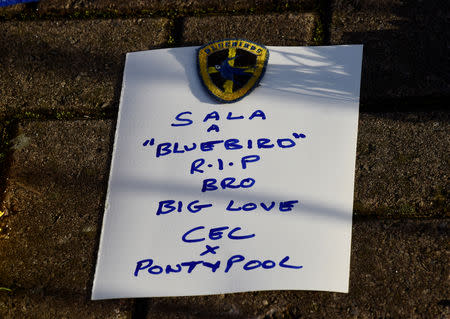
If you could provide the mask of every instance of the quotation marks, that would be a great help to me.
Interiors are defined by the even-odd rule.
[[[154,138],[144,140],[142,147],[156,146],[155,153],[156,158],[168,155],[182,154],[193,151],[210,152],[220,147],[220,146],[226,150],[252,149],[273,149],[277,148],[282,149],[287,149],[292,148],[298,145],[297,139],[306,139],[306,134],[293,132],[292,135],[294,139],[288,137],[284,138],[265,138],[249,139],[245,141],[241,141],[236,138],[231,138],[224,140],[211,140],[198,143],[199,142],[193,142],[186,144],[178,142],[156,142]],[[219,170],[222,170],[226,164],[221,160],[219,160]],[[233,163],[229,161],[228,165],[233,167]],[[212,168],[211,164],[205,164]]]
[[[302,133],[298,134],[299,133],[293,133],[293,135],[292,133],[293,137],[298,139],[299,138],[306,138],[306,135]]]
[[[143,144],[143,146],[147,146],[148,145],[153,146],[155,142],[155,139],[153,138],[149,140],[146,140]]]

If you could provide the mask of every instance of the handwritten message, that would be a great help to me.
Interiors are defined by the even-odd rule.
[[[199,143],[193,142],[188,145],[183,145],[178,142],[156,142],[155,138],[147,139],[143,142],[142,147],[152,147],[155,158],[170,156],[182,156],[187,153],[197,151],[197,153],[218,151],[226,155],[226,151],[233,151],[245,149],[259,151],[272,149],[276,150],[296,147],[298,139],[306,139],[306,134],[293,132],[292,137],[288,137],[272,139],[263,137],[253,140],[249,139],[242,141],[237,138],[207,140]],[[161,266],[156,264],[154,259],[146,259],[138,261],[133,275],[138,277],[142,270],[146,270],[148,274],[153,275],[176,273],[183,271],[190,273],[198,266],[206,267],[213,273],[222,268],[225,273],[229,272],[234,264],[240,264],[245,271],[257,269],[270,269],[277,267],[292,269],[302,269],[301,265],[297,266],[288,264],[290,256],[285,256],[281,261],[249,259],[240,254],[229,257],[224,263],[220,260],[214,263],[202,260],[186,261],[172,265]],[[253,238],[257,235],[249,230],[244,231],[241,226],[234,227],[226,226],[216,227],[207,229],[202,225],[187,230],[180,238],[184,243],[193,243],[202,242],[206,240],[217,241],[224,239],[233,240],[244,240]],[[225,207],[219,207],[223,212],[238,212],[245,213],[260,208],[268,212],[275,210],[282,212],[291,212],[295,204],[299,204],[298,200],[258,202],[251,202],[240,204],[231,199]],[[185,203],[179,200],[171,199],[159,201],[158,207],[156,211],[156,216],[174,213],[207,213],[208,208],[214,207],[214,202],[202,203],[197,199]],[[252,177],[247,177],[240,180],[232,176],[218,179],[213,177],[203,179],[199,188],[202,192],[211,192],[229,189],[247,189],[253,187],[257,181]],[[191,162],[187,170],[191,175],[198,174],[206,174],[204,170],[212,171],[216,170],[223,171],[228,166],[235,166],[234,162],[218,158],[212,163],[207,163],[206,158],[197,158]],[[208,124],[207,132],[220,132],[220,125],[221,117],[219,111],[213,111],[205,115],[203,122]],[[255,110],[247,117],[229,112],[223,120],[258,120],[263,121],[268,118],[263,110]],[[196,125],[190,116],[192,111],[185,111],[177,114],[170,126],[175,127],[180,127]],[[248,166],[258,164],[262,158],[260,154],[242,156],[237,164],[239,169],[246,170]],[[221,245],[210,246],[206,244],[199,256],[210,254],[216,255]]]
[[[290,289],[323,290],[346,292],[348,287],[354,171],[362,47],[358,46],[269,48],[271,56],[265,78],[253,93],[237,103],[223,105],[215,102],[203,91],[196,72],[194,60],[195,48],[165,49],[127,54],[127,59],[100,245],[92,299],[211,294],[257,290]]]

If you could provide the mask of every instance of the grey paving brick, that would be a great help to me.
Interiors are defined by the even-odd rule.
[[[147,299],[148,318],[262,318],[386,318],[447,318],[450,314],[448,306],[449,293],[448,270],[449,255],[448,246],[448,221],[444,220],[423,221],[417,220],[356,220],[353,229],[350,281],[350,289],[348,294],[321,292],[293,291],[276,291],[244,293],[208,296]]]
[[[126,52],[145,50],[161,46],[168,38],[168,19],[133,19],[121,20],[112,20],[36,21],[12,21],[0,22],[0,89],[0,113],[24,110],[29,111],[37,109],[60,110],[100,110],[107,107],[117,107]]]
[[[449,216],[450,190],[450,116],[449,112],[426,113],[413,112],[409,113],[386,113],[360,114],[356,163],[355,202],[354,207],[357,213],[399,217],[410,217],[427,215],[440,216]]]
[[[21,319],[26,318],[37,319],[72,318],[76,319],[83,318],[132,319],[132,310],[129,301],[102,301],[88,302],[85,296],[75,296],[69,291],[61,291],[55,292],[51,295],[38,289],[15,291],[11,293],[2,292],[0,298],[0,317],[10,319],[16,318]]]
[[[192,12],[196,12],[201,13],[205,12],[242,10],[285,9],[292,7],[311,10],[317,5],[317,1],[313,0],[303,0],[299,1],[289,0],[280,1],[270,0],[252,0],[248,1],[242,0],[190,0],[186,1],[182,0],[133,0],[125,1],[103,0],[88,1],[82,0],[41,0],[38,10],[44,13],[49,12],[69,12],[75,10],[81,10],[114,11],[120,13],[128,13],[145,10],[151,11],[151,12],[160,10],[169,11],[174,11],[175,13]]]
[[[12,288],[13,292],[0,291],[0,318],[125,318],[130,316],[131,301],[116,301],[95,302],[89,301],[90,297],[91,283],[93,278],[107,176],[112,132],[115,124],[111,121],[77,121],[75,122],[32,122],[21,125],[18,134],[12,142],[15,153],[8,180],[6,192],[0,207],[0,211],[7,212],[0,219],[0,226],[4,229],[0,235],[0,286]]]
[[[0,17],[3,17],[16,16],[23,12],[25,12],[26,8],[26,5],[24,4],[20,4],[16,5],[3,7],[0,7]]]
[[[370,99],[433,96],[448,96],[450,92],[450,82],[448,52],[448,27],[447,20],[448,4],[446,0],[417,1],[401,1],[395,0],[375,1],[371,0],[357,1],[333,0],[333,14],[330,35],[332,44],[351,44],[360,43],[364,44],[364,57],[361,94],[362,102]]]
[[[225,38],[243,38],[257,42],[266,45],[307,45],[313,43],[313,31],[317,21],[317,15],[310,13],[290,13],[286,14],[277,14],[246,16],[224,16],[202,17],[193,17],[185,19],[182,39],[184,44],[191,45],[200,45],[208,42]]]

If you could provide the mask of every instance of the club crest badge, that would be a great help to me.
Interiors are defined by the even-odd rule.
[[[264,46],[250,41],[239,39],[227,39],[209,43],[199,48],[197,53],[198,71],[202,82],[207,91],[215,98],[222,103],[230,103],[238,101],[251,92],[258,84],[264,75],[269,56],[269,51]]]

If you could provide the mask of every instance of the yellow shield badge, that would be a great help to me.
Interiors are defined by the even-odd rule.
[[[197,54],[198,69],[202,83],[210,94],[219,101],[225,103],[235,102],[241,99],[252,91],[258,84],[265,72],[269,56],[269,51],[264,46],[250,41],[239,39],[227,39],[209,43],[199,48]]]

